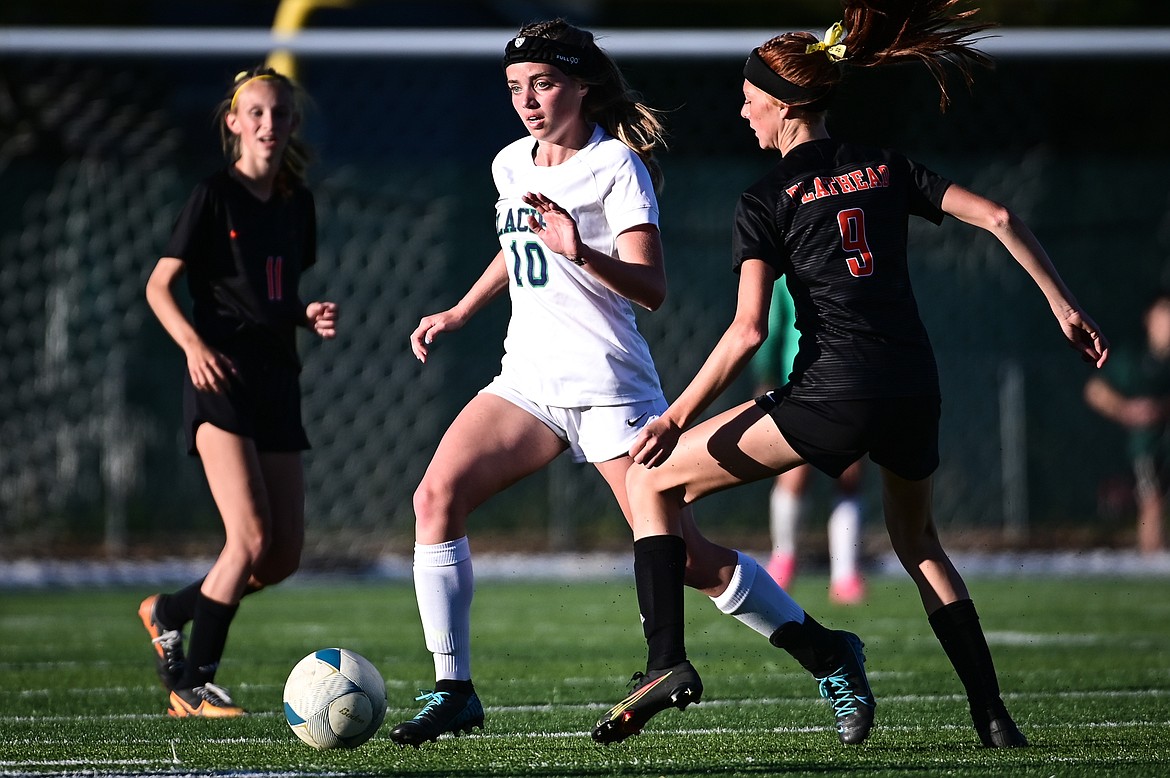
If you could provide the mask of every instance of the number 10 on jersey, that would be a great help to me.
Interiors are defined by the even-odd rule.
[[[513,275],[518,286],[525,286],[525,279],[530,287],[542,287],[548,283],[548,270],[547,261],[541,244],[536,241],[528,241],[523,244],[523,258],[517,241],[513,241],[511,247],[513,258]]]

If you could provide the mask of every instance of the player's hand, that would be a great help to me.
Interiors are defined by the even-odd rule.
[[[642,428],[629,453],[634,462],[650,468],[659,466],[668,458],[675,448],[683,431],[669,419],[661,417],[654,417]]]
[[[221,393],[226,389],[230,376],[237,374],[236,367],[227,356],[200,341],[186,353],[189,373],[195,389],[202,392]]]
[[[579,234],[577,224],[570,214],[553,201],[540,193],[527,193],[522,196],[523,201],[534,209],[537,213],[528,215],[528,225],[530,230],[539,237],[547,248],[566,257],[580,258],[584,250]]]
[[[310,328],[324,339],[333,339],[336,335],[336,323],[338,316],[338,306],[332,302],[312,302],[306,306],[306,317]]]
[[[1071,347],[1078,351],[1081,355],[1083,360],[1093,363],[1099,368],[1103,366],[1108,356],[1109,343],[1096,324],[1087,314],[1079,310],[1072,310],[1061,321],[1062,329]]]
[[[411,350],[418,360],[425,364],[431,346],[438,335],[445,332],[457,330],[463,326],[464,320],[450,309],[443,312],[423,317],[419,324],[410,336]]]

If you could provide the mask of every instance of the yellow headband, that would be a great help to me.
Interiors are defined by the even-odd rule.
[[[839,62],[845,58],[846,46],[840,42],[844,37],[846,32],[841,22],[836,22],[826,32],[823,40],[807,46],[805,53],[812,53],[818,51],[824,51],[831,62]]]
[[[240,83],[235,89],[231,98],[229,111],[235,111],[238,95],[242,88],[253,81],[271,79],[276,79],[276,76],[268,74],[260,74],[248,78]],[[244,77],[247,72],[243,71],[237,75],[237,79]]]

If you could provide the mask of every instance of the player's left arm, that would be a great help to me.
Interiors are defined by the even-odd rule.
[[[660,234],[656,225],[647,224],[636,225],[620,233],[616,239],[618,257],[612,257],[588,246],[581,240],[576,223],[570,214],[552,200],[539,193],[527,193],[522,199],[541,215],[539,220],[532,214],[528,215],[529,229],[539,236],[546,247],[582,267],[612,291],[651,311],[657,310],[665,299],[667,287]]]
[[[1096,324],[1083,309],[1059,275],[1047,253],[1030,229],[1007,207],[953,183],[945,192],[941,205],[942,210],[960,220],[986,230],[996,237],[1032,278],[1045,296],[1069,343],[1083,358],[1099,367],[1104,364],[1108,355],[1109,343]]]

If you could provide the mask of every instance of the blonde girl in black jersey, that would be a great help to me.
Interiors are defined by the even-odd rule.
[[[1108,344],[1060,278],[1038,240],[1010,210],[945,179],[893,152],[837,142],[826,131],[825,111],[845,67],[916,61],[932,70],[946,102],[945,66],[951,61],[968,80],[971,66],[987,59],[971,47],[970,36],[985,28],[955,8],[957,0],[848,0],[842,22],[831,27],[823,40],[804,32],[781,34],[753,51],[745,66],[743,115],[763,147],[780,152],[777,168],[741,196],[735,223],[733,265],[739,276],[736,316],[694,379],[661,417],[645,427],[630,452],[637,464],[627,476],[638,560],[644,546],[679,536],[679,511],[707,494],[773,476],[807,461],[833,477],[866,453],[882,474],[885,519],[894,550],[916,584],[931,625],[966,689],[972,719],[981,742],[991,748],[1028,744],[1003,704],[990,653],[965,584],[941,546],[931,512],[931,476],[938,464],[937,435],[940,406],[937,371],[928,337],[917,312],[906,266],[907,219],[915,214],[939,223],[946,214],[991,233],[1038,285],[1069,344],[1097,367],[1107,358]],[[795,301],[800,347],[789,383],[682,432],[738,375],[766,336],[771,287],[782,276]],[[667,602],[681,584],[658,554],[639,597]],[[825,692],[834,703],[866,714],[868,689],[849,689],[848,678]],[[663,625],[647,624],[647,634],[666,632],[659,640],[682,651],[681,614],[668,612]]]
[[[336,335],[337,306],[331,302],[302,303],[298,294],[299,277],[316,259],[316,229],[313,199],[304,182],[305,148],[295,134],[300,121],[297,89],[290,80],[270,68],[257,68],[238,74],[217,112],[229,165],[198,184],[180,215],[167,247],[148,280],[146,295],[154,314],[185,354],[184,427],[190,453],[200,457],[213,498],[224,524],[226,543],[206,577],[174,593],[149,596],[138,612],[152,640],[159,677],[170,693],[168,714],[174,717],[235,717],[245,713],[214,680],[232,620],[242,596],[284,580],[298,568],[304,533],[304,486],[301,451],[310,447],[301,422],[296,328],[303,327],[326,340]],[[185,274],[192,301],[190,317],[179,306],[173,287]],[[182,630],[191,622],[190,642],[184,652]]]

